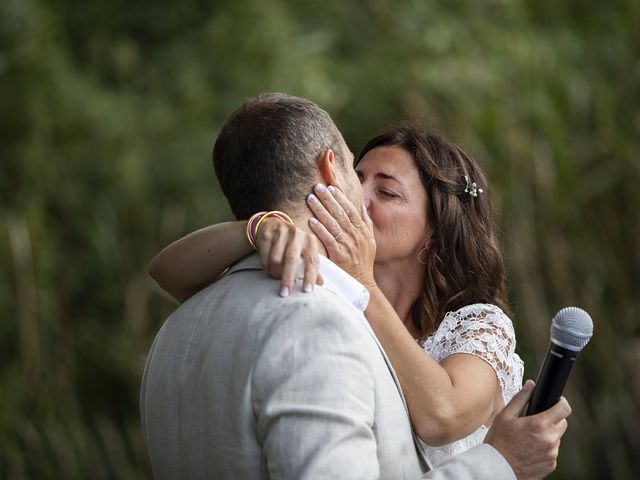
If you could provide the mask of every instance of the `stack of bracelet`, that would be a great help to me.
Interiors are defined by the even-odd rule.
[[[274,217],[293,226],[295,224],[288,215],[280,211],[270,211],[264,212],[259,212],[251,216],[247,223],[246,230],[246,238],[254,249],[258,251],[258,247],[256,241],[259,229],[264,220],[269,217]],[[255,222],[255,229],[254,225]]]

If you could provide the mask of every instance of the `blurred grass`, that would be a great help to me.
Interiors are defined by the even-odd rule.
[[[589,310],[595,321],[595,337],[580,356],[566,393],[574,408],[554,479],[636,478],[640,472],[640,328],[638,324],[640,205],[640,72],[639,3],[629,0],[602,2],[570,0],[404,1],[379,0],[367,3],[332,0],[183,2],[7,0],[0,3],[0,395],[0,479],[150,478],[150,472],[139,428],[138,391],[145,356],[155,332],[175,306],[148,278],[145,265],[160,248],[192,229],[230,217],[215,181],[209,157],[213,140],[226,115],[245,98],[266,91],[283,91],[315,100],[333,115],[354,152],[379,128],[403,115],[422,115],[478,157],[489,173],[502,236],[520,352],[526,363],[526,376],[535,378],[547,344],[550,317],[562,306],[575,304]]]

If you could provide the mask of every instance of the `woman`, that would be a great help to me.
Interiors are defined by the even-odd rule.
[[[507,314],[504,269],[494,233],[486,178],[477,163],[459,147],[416,127],[396,127],[374,137],[365,146],[355,164],[362,185],[365,206],[373,225],[373,233],[352,220],[354,208],[337,188],[317,186],[307,200],[313,214],[309,226],[326,247],[329,258],[366,285],[372,298],[365,314],[390,359],[402,386],[414,429],[427,446],[427,453],[435,466],[449,456],[481,443],[494,416],[522,386],[523,363],[515,352],[515,334]],[[225,267],[252,251],[243,237],[247,222],[234,222],[204,229],[174,243],[154,259],[149,271],[161,285],[181,301],[216,279]],[[276,277],[282,277],[283,296],[293,288],[293,267],[284,258],[304,254],[307,267],[304,284],[308,288],[313,276],[314,237],[299,233],[277,220],[265,221],[257,237],[264,266]],[[375,249],[373,270],[367,259]],[[226,254],[213,256],[211,250]]]

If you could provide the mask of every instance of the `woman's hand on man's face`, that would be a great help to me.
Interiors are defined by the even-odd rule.
[[[278,219],[268,218],[263,222],[257,236],[257,243],[263,270],[275,279],[280,279],[280,295],[286,297],[293,290],[300,258],[302,257],[304,266],[302,289],[306,292],[312,292],[314,284],[322,285],[324,281],[322,276],[319,272],[319,264],[317,240],[313,235]]]
[[[375,259],[376,247],[373,232],[373,225],[368,215],[365,206],[360,213],[344,194],[337,188],[333,186],[326,187],[318,183],[314,188],[314,194],[307,196],[307,203],[315,216],[310,219],[309,223],[312,230],[324,245],[331,260],[366,286],[370,287],[376,284],[373,275],[373,264]]]

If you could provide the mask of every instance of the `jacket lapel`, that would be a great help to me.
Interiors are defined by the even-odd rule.
[[[394,369],[383,347],[371,327],[369,323],[361,312],[352,306],[355,312],[357,312],[360,319],[378,347],[381,354],[387,366],[397,388],[405,410],[409,416],[409,414],[406,402],[401,386]],[[238,271],[249,270],[262,270],[259,254],[255,253],[246,257],[230,267],[224,275],[229,275]],[[416,448],[425,464],[431,469],[431,465],[427,457],[423,444],[418,437],[412,427],[413,438]],[[329,281],[325,281],[324,287],[342,299],[342,297],[336,290],[334,285]],[[301,268],[298,275],[298,281],[303,278]]]
[[[387,366],[397,388],[405,410],[409,417],[409,413],[405,398],[399,380],[391,363],[384,349],[363,313],[353,307],[354,311],[357,312],[359,317],[376,344]],[[415,446],[421,458],[430,471],[433,467],[427,457],[424,445],[420,440],[412,426],[411,429]],[[325,279],[325,283],[324,287],[339,297],[341,296],[335,291],[333,284]],[[302,275],[300,275],[298,279],[303,279]]]

